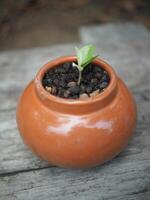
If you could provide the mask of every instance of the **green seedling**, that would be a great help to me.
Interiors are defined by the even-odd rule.
[[[87,45],[81,48],[77,48],[77,47],[75,48],[77,56],[77,64],[75,63],[73,63],[73,66],[77,67],[79,72],[79,75],[77,84],[80,85],[82,77],[82,72],[86,66],[92,62],[97,56],[94,56],[95,48],[95,46],[91,45]]]

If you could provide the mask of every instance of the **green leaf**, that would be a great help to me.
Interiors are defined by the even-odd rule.
[[[89,64],[97,57],[99,56],[97,55],[93,57],[84,64],[83,63],[82,68],[84,68]]]
[[[74,48],[76,49],[77,57],[78,65],[82,68],[83,68],[90,63],[91,63],[94,58],[98,56],[94,56],[95,47],[92,45],[87,45],[81,48]]]

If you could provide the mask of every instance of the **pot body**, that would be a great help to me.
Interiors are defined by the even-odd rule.
[[[62,104],[57,110],[57,106],[54,101],[49,101],[49,107],[47,103],[43,103],[45,100],[43,95],[40,99],[35,88],[37,82],[34,80],[27,86],[22,95],[18,104],[17,111],[17,122],[20,133],[24,141],[30,148],[34,152],[43,159],[49,162],[50,164],[64,167],[77,168],[85,168],[95,166],[103,163],[111,159],[124,149],[131,137],[136,124],[136,108],[134,100],[126,85],[116,76],[116,81],[117,89],[115,90],[114,95],[109,97],[109,100],[106,105],[99,107],[100,103],[94,106],[93,102],[93,110],[87,107],[86,106],[86,102],[84,102],[84,110],[79,104],[75,113],[74,109],[70,112],[66,109],[69,107],[73,109],[74,106],[74,101],[68,103],[68,107],[64,108]],[[61,98],[59,98],[60,102]]]

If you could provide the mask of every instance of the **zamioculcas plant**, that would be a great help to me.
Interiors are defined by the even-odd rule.
[[[79,75],[77,84],[80,85],[82,76],[82,73],[83,69],[97,57],[97,55],[95,56],[94,54],[95,50],[95,46],[91,45],[87,45],[81,48],[77,48],[77,47],[75,48],[77,56],[77,64],[75,63],[73,63],[73,66],[77,67],[79,72]]]

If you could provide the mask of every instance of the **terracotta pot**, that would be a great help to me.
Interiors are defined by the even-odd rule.
[[[44,74],[47,70],[61,63],[75,61],[77,57],[71,56],[66,57],[62,57],[49,62],[41,68],[36,77],[27,87],[23,93],[18,104],[17,111],[17,122],[20,133],[24,141],[31,149],[34,152],[43,159],[49,162],[50,164],[59,166],[75,168],[85,168],[101,164],[111,159],[124,149],[131,137],[136,124],[136,107],[132,96],[125,84],[118,77],[110,66],[102,60],[96,58],[93,62],[102,67],[108,72],[111,80],[109,86],[101,93],[95,97],[91,97],[86,100],[73,100],[60,98],[49,94],[43,87],[41,81]]]

